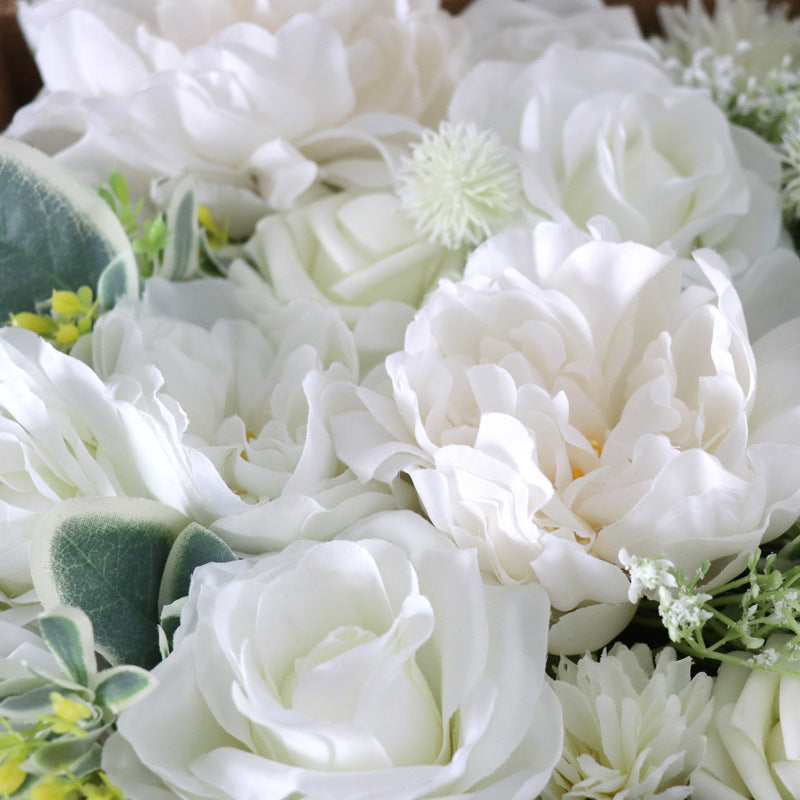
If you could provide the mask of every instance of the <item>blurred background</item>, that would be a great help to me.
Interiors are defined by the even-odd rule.
[[[14,0],[0,0],[0,130],[5,128],[16,109],[33,98],[41,84],[36,68],[17,25]],[[656,6],[661,2],[681,2],[681,0],[632,0],[628,3],[634,7],[644,32],[648,34],[658,32]],[[470,0],[442,0],[442,5],[455,14],[469,4]],[[800,0],[790,0],[790,2],[770,3],[774,5],[788,5],[794,15],[800,14]],[[605,0],[610,5],[625,5],[625,0]],[[709,8],[713,6],[713,0],[703,0]]]

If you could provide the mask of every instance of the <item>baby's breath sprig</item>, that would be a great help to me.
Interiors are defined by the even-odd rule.
[[[777,569],[778,552],[763,557],[758,548],[749,558],[746,571],[735,579],[715,588],[701,585],[711,566],[707,561],[690,577],[666,559],[634,557],[621,550],[619,558],[631,578],[630,599],[634,602],[643,597],[654,602],[662,622],[676,648],[700,660],[727,661],[790,675],[797,675],[800,650],[800,564]],[[765,645],[772,634],[784,634],[780,651]]]

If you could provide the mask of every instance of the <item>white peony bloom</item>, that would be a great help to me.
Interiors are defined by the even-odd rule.
[[[105,383],[82,362],[58,351],[31,332],[13,327],[0,330],[0,596],[19,596],[31,588],[28,559],[29,543],[38,514],[71,497],[129,496],[156,499],[205,524],[233,510],[235,500],[208,459],[182,442],[187,418],[174,401],[159,394],[163,379],[155,368],[145,368],[135,376],[119,376]]]
[[[795,421],[800,410],[798,319],[777,328],[751,348],[739,299],[724,273],[724,262],[712,251],[697,251],[694,264],[708,283],[682,289],[683,260],[638,244],[597,241],[574,229],[543,222],[534,231],[516,230],[490,239],[471,256],[463,282],[441,282],[407,330],[405,349],[387,358],[388,393],[342,385],[332,386],[325,396],[338,455],[363,479],[393,482],[408,474],[431,521],[461,546],[478,548],[482,566],[505,584],[539,580],[561,618],[551,631],[552,650],[580,653],[604,645],[625,625],[634,611],[618,554],[623,547],[631,556],[667,558],[690,574],[706,559],[734,558],[789,526],[800,510],[800,431]]]
[[[328,539],[346,525],[374,511],[397,507],[390,493],[363,487],[338,459],[319,409],[321,390],[332,380],[357,380],[359,373],[354,337],[333,309],[305,301],[285,306],[275,303],[256,320],[243,301],[238,314],[236,303],[243,290],[222,279],[177,283],[152,278],[138,307],[119,305],[97,322],[93,336],[93,366],[104,379],[140,373],[155,368],[163,375],[162,396],[179,405],[187,417],[184,440],[214,465],[236,499],[236,507],[212,526],[235,549],[250,553],[279,548],[296,538]]]
[[[577,49],[556,44],[531,65],[496,60],[479,64],[460,82],[449,111],[452,122],[474,122],[479,128],[494,129],[506,145],[517,150],[531,216],[586,226],[598,215],[610,219],[622,239],[655,246],[666,243],[686,257],[697,247],[707,246],[720,250],[735,269],[777,248],[782,222],[779,192],[780,164],[775,151],[752,133],[732,126],[704,91],[675,87],[655,59],[597,48]]]
[[[630,6],[609,7],[599,0],[475,0],[462,12],[461,17],[467,24],[471,38],[470,59],[473,63],[491,59],[498,59],[528,62],[540,57],[545,50],[556,41],[578,47],[617,43],[628,44],[642,40],[633,10]]]
[[[274,0],[268,3],[203,0],[192,4],[191,12],[172,0],[106,0],[40,0],[20,5],[19,18],[42,75],[45,90],[35,102],[19,112],[8,133],[52,154],[90,184],[104,184],[112,167],[122,170],[135,190],[144,195],[152,182],[189,173],[196,177],[202,201],[222,218],[230,217],[232,233],[245,235],[269,208],[286,208],[316,181],[319,163],[329,164],[346,156],[350,178],[362,173],[348,158],[364,156],[364,148],[387,157],[384,146],[416,134],[419,123],[436,125],[443,117],[461,64],[459,53],[466,37],[462,23],[439,9],[436,0],[345,0]],[[154,199],[163,201],[163,193],[154,187]]]
[[[196,571],[172,655],[154,669],[157,689],[119,717],[118,732],[106,745],[102,766],[128,796],[146,800],[176,795],[185,800],[213,797],[223,800],[301,798],[320,800],[413,800],[425,798],[473,798],[483,800],[529,800],[540,792],[558,758],[562,739],[560,709],[544,677],[548,612],[546,596],[538,586],[521,589],[483,585],[473,552],[460,552],[411,512],[392,512],[371,517],[349,534],[359,541],[299,542],[250,564],[209,565]],[[385,533],[406,547],[371,537]]]
[[[676,652],[669,647],[661,651],[655,661],[647,645],[639,644],[630,649],[618,644],[596,661],[589,655],[575,663],[561,659],[555,680],[550,682],[561,703],[564,715],[565,739],[563,754],[542,794],[542,800],[683,800],[692,794],[688,779],[702,760],[706,743],[704,734],[711,718],[712,708],[709,702],[713,684],[712,678],[701,672],[691,678],[691,659],[676,660]]]
[[[465,252],[451,251],[420,234],[402,212],[398,196],[388,193],[338,192],[286,213],[267,216],[259,224],[247,248],[256,265],[268,280],[278,298],[285,301],[301,298],[336,304],[347,318],[355,318],[362,310],[379,301],[397,301],[418,307],[425,295],[441,276],[456,277],[463,271]]]
[[[792,800],[800,796],[800,720],[797,712],[800,701],[800,678],[759,669],[750,669],[738,664],[725,663],[721,666],[714,688],[714,719],[709,731],[708,750],[701,766],[692,778],[693,800]],[[774,638],[767,643],[778,648],[782,645]]]

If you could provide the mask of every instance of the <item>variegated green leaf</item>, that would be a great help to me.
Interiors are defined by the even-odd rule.
[[[61,503],[40,517],[32,542],[31,569],[35,587],[45,608],[68,604],[82,609],[93,623],[96,649],[112,664],[135,664],[148,669],[159,661],[157,624],[159,620],[158,594],[162,576],[171,546],[188,521],[182,514],[163,504],[148,500],[116,497],[112,498],[79,498]]]
[[[95,688],[95,702],[117,714],[136,702],[148,692],[155,685],[155,680],[147,670],[128,665],[124,665],[106,671],[102,673]]]
[[[170,280],[182,280],[196,275],[198,271],[200,237],[198,229],[198,210],[193,180],[188,176],[178,184],[172,196],[166,215],[166,219],[170,232],[170,238],[164,252],[159,275]]]
[[[49,648],[63,670],[81,685],[88,686],[90,677],[96,672],[96,661],[94,653],[92,624],[87,615],[79,609],[62,606],[38,617],[40,631]]]

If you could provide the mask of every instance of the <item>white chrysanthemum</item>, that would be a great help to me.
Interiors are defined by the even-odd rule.
[[[362,486],[337,458],[319,408],[321,394],[329,381],[358,379],[358,361],[354,337],[334,309],[307,302],[266,308],[259,319],[243,310],[241,317],[224,317],[235,308],[235,298],[241,290],[222,280],[179,283],[150,279],[142,303],[136,309],[121,304],[98,320],[93,336],[93,366],[102,377],[134,375],[154,366],[164,375],[163,395],[178,403],[186,415],[186,441],[210,461],[239,500],[240,506],[212,525],[237,551],[254,552],[280,548],[295,538],[328,539],[343,526],[370,513],[396,506],[389,493]]]
[[[425,131],[421,142],[413,147],[412,156],[404,161],[399,174],[400,192],[403,208],[421,233],[451,249],[456,249],[466,245],[476,245],[498,231],[521,206],[521,178],[519,170],[510,153],[504,148],[496,134],[490,131],[480,131],[472,123],[443,123],[437,132]]]
[[[688,8],[675,4],[662,4],[657,8],[665,38],[655,38],[653,42],[666,60],[690,70],[701,66],[697,58],[698,54],[705,54],[702,60],[721,63],[727,58],[736,72],[736,91],[742,92],[751,78],[764,79],[770,71],[785,66],[800,67],[800,21],[789,20],[786,5],[776,4],[770,7],[765,0],[716,0],[713,13],[708,12],[702,0],[689,0]]]
[[[91,184],[102,184],[113,167],[125,173],[135,193],[146,194],[152,181],[174,178],[189,171],[196,178],[203,203],[222,218],[229,217],[233,234],[244,235],[269,208],[286,208],[315,181],[322,163],[326,180],[374,179],[357,165],[342,172],[326,170],[335,162],[353,166],[350,156],[363,157],[365,149],[388,156],[386,147],[418,136],[419,124],[436,125],[444,118],[454,80],[458,77],[465,34],[463,23],[441,10],[436,0],[274,0],[268,1],[196,0],[190,6],[170,0],[40,0],[20,5],[19,18],[44,80],[44,92],[17,115],[8,133],[52,154]],[[161,200],[168,189],[153,189],[155,200]],[[382,179],[390,185],[388,169]]]
[[[596,661],[590,656],[583,657],[577,664],[562,658],[557,671],[557,680],[550,681],[563,707],[565,729],[563,755],[542,795],[543,800],[682,800],[690,795],[689,777],[702,760],[705,749],[705,731],[711,718],[710,698],[713,680],[703,672],[691,678],[691,659],[676,660],[676,653],[670,648],[661,651],[655,661],[647,645],[639,644],[630,649],[618,644]]]

